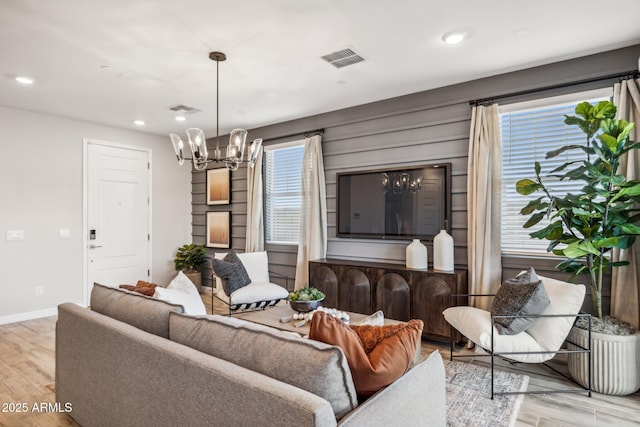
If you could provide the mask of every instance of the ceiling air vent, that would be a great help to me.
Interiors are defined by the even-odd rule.
[[[346,66],[351,65],[364,61],[364,59],[359,55],[351,49],[348,48],[338,51],[322,56],[321,58],[332,65],[337,68],[341,68]]]
[[[169,107],[169,110],[176,112],[180,112],[186,114],[192,114],[200,112],[201,110],[191,107],[184,105],[180,104],[172,107]]]

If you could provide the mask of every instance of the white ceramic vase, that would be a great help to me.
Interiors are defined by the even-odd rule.
[[[413,239],[412,243],[409,244],[406,248],[406,268],[428,270],[428,258],[427,247],[421,243],[419,239]]]
[[[452,237],[445,230],[441,230],[434,238],[434,242],[433,265],[434,269],[444,271],[454,271],[454,242]]]

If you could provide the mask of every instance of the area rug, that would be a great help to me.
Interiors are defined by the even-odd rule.
[[[491,384],[490,368],[467,362],[451,361],[445,360],[447,407],[447,425],[453,427],[461,426],[488,427],[509,427],[515,425],[520,405],[525,395],[499,395],[490,400]],[[494,370],[495,391],[525,391],[529,380],[529,376],[502,371]]]

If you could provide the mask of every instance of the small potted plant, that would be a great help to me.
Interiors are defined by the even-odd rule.
[[[324,293],[313,287],[305,287],[297,290],[289,294],[289,302],[292,309],[298,312],[307,312],[315,310],[321,304],[325,297]]]
[[[201,283],[201,272],[197,269],[208,261],[206,256],[207,252],[205,245],[203,246],[192,244],[186,244],[178,248],[174,262],[176,271],[183,271],[200,291]]]

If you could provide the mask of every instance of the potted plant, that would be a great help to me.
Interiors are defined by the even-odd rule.
[[[576,193],[554,195],[542,180],[540,162],[535,163],[535,179],[523,179],[517,182],[516,189],[519,194],[526,195],[541,192],[541,196],[529,202],[519,213],[530,216],[523,227],[532,227],[546,217],[550,219],[548,226],[529,234],[532,238],[545,239],[550,242],[547,250],[566,259],[556,266],[560,271],[572,273],[572,280],[580,273],[587,274],[596,317],[593,321],[592,346],[593,366],[598,368],[593,374],[593,391],[609,394],[631,394],[640,388],[640,373],[636,359],[640,349],[640,334],[631,327],[624,325],[614,319],[603,317],[602,290],[605,276],[614,268],[624,267],[628,262],[612,262],[610,251],[614,248],[624,249],[631,246],[640,232],[640,213],[636,203],[640,202],[640,181],[630,180],[617,173],[621,158],[629,152],[640,148],[640,143],[629,140],[629,135],[635,124],[615,119],[616,108],[610,101],[603,101],[593,106],[585,101],[576,107],[576,116],[566,116],[565,124],[579,126],[586,136],[587,145],[566,145],[546,154],[546,160],[555,157],[569,150],[582,150],[585,156],[581,161],[568,162],[549,172],[547,176],[566,180],[583,182],[584,186]],[[570,374],[586,387],[588,367],[585,354],[570,354],[568,361]],[[588,335],[584,329],[585,325],[577,324],[570,333],[570,340],[582,345],[587,345]]]
[[[183,271],[200,291],[201,283],[201,272],[197,269],[208,261],[206,256],[207,252],[206,247],[193,244],[186,244],[178,248],[174,262],[176,271]]]
[[[314,287],[306,287],[297,290],[289,294],[289,302],[293,310],[304,313],[315,310],[321,304],[325,297],[324,293]]]

